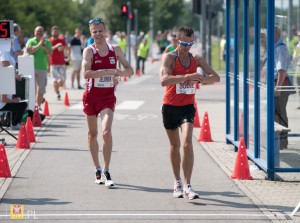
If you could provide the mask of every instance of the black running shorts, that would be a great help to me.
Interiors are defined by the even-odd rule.
[[[188,122],[190,123],[194,123],[194,118],[196,110],[193,104],[189,105],[182,106],[178,106],[166,105],[165,103],[162,107],[162,112],[163,122],[165,129],[174,130],[181,126],[184,123]]]

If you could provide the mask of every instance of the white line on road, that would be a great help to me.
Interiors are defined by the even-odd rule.
[[[142,104],[144,104],[145,101],[133,101],[127,100],[125,101],[124,101],[118,105],[116,106],[116,110],[135,110],[139,108]]]
[[[142,104],[144,104],[145,101],[140,101],[126,100],[128,101],[124,101],[120,103],[120,104],[116,106],[116,110],[135,110],[139,108]],[[83,105],[82,103],[78,103],[73,105],[68,109],[77,110],[81,110],[83,109]]]
[[[211,217],[225,216],[230,217],[230,216],[234,217],[234,216],[255,217],[265,217],[270,216],[268,217],[273,217],[276,215],[272,214],[267,214],[269,215],[261,214],[257,214],[241,213],[237,214],[233,213],[221,214],[212,214],[206,213],[198,214],[186,213],[182,214],[178,213],[179,214],[165,213],[152,213],[147,214],[135,213],[127,213],[129,214],[123,213],[116,214],[110,213],[68,213],[62,214],[64,213],[44,214],[38,214],[36,212],[32,213],[27,216],[27,214],[24,214],[24,218],[29,217],[33,217],[33,213],[35,218],[36,217],[70,217],[75,216],[73,217],[84,216],[195,216],[204,217],[213,216]],[[11,215],[9,214],[3,214],[5,215],[0,215],[0,220],[1,218],[2,217],[8,217]]]

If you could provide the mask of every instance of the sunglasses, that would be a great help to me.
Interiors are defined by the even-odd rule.
[[[179,40],[178,40],[181,46],[192,46],[194,43],[194,41],[190,42],[186,42]]]
[[[104,20],[101,18],[93,18],[95,19],[91,19],[89,22],[89,26],[90,25],[94,23],[104,23]]]

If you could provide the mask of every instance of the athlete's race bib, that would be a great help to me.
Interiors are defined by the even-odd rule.
[[[194,84],[192,84],[188,85],[183,83],[180,83],[176,84],[176,94],[195,94],[196,89],[196,85]]]
[[[114,87],[113,76],[109,75],[100,77],[94,79],[94,87],[101,88],[107,88]],[[97,70],[100,71],[104,71],[102,70]]]

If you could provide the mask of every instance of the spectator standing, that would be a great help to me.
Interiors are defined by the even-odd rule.
[[[149,45],[146,38],[144,38],[142,42],[140,44],[138,48],[137,57],[137,62],[136,73],[138,73],[140,69],[140,61],[142,61],[142,74],[145,74],[145,62],[148,56],[149,50]]]
[[[26,48],[28,53],[34,56],[35,79],[36,83],[36,102],[39,107],[40,112],[42,112],[41,106],[43,99],[43,97],[46,92],[47,78],[48,62],[48,58],[52,53],[52,46],[50,41],[44,37],[44,28],[41,26],[37,26],[34,31],[34,37],[28,40],[26,44]]]
[[[65,39],[61,36],[60,35],[60,31],[58,27],[59,26],[53,26],[51,29],[51,38],[49,38],[50,43],[51,41],[53,53],[50,57],[50,70],[53,81],[53,84],[54,90],[57,96],[57,100],[61,100],[61,97],[59,89],[64,86],[66,78],[66,68],[64,55],[64,51],[67,46]]]
[[[82,58],[82,44],[81,39],[82,33],[82,29],[78,27],[78,28],[75,29],[75,34],[71,40],[69,44],[69,57],[71,61],[72,67],[73,68],[71,76],[71,88],[75,90],[74,83],[76,77],[77,83],[77,89],[83,89],[83,88],[80,84],[80,74]]]
[[[278,26],[274,26],[274,41],[275,45],[274,54],[274,82],[275,88],[274,97],[275,95],[274,102],[275,108],[274,121],[283,126],[288,128],[288,119],[287,112],[286,108],[290,92],[286,91],[283,91],[279,88],[282,86],[289,86],[289,77],[287,72],[290,62],[290,56],[289,51],[287,46],[284,42],[281,34],[281,30]],[[284,150],[288,148],[288,132],[280,132],[280,150]]]

